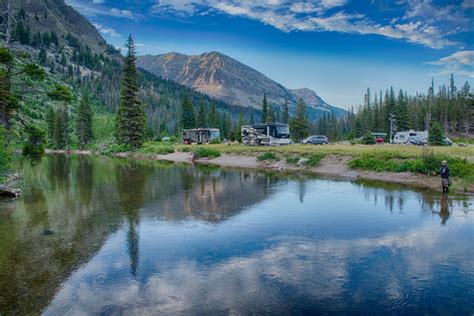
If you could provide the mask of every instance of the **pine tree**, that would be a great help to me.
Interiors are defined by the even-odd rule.
[[[249,120],[249,124],[255,124],[255,116],[254,109],[251,107],[250,106],[249,113],[250,111],[249,117],[250,115]]]
[[[438,122],[434,122],[431,127],[429,134],[428,140],[430,145],[435,146],[442,146],[444,143],[444,131],[442,127]]]
[[[184,129],[188,129],[195,128],[196,124],[195,119],[194,109],[191,101],[189,97],[187,96],[183,98],[181,106],[181,127]]]
[[[268,120],[268,104],[266,96],[266,94],[264,94],[262,105],[262,109],[261,120],[262,123],[266,123]]]
[[[67,104],[64,104],[57,112],[55,115],[54,134],[54,147],[57,149],[68,149],[69,129],[69,122],[68,109]]]
[[[237,122],[234,134],[235,132],[235,140],[241,142],[241,127],[246,124],[245,123],[244,116],[242,111],[240,111],[238,123]]]
[[[400,131],[405,131],[409,129],[409,122],[407,102],[408,101],[405,97],[403,92],[400,88],[396,109],[395,111],[397,130]]]
[[[55,112],[52,107],[49,107],[46,113],[46,117],[47,131],[47,145],[53,147],[55,144],[55,123],[56,119],[55,116]]]
[[[197,127],[203,128],[207,126],[207,120],[206,116],[204,99],[202,96],[200,99],[198,115],[197,120]]]
[[[274,123],[276,121],[275,112],[273,106],[274,105],[269,104],[268,106],[268,110],[267,119],[265,123]]]
[[[207,122],[208,122],[209,127],[214,128],[220,127],[219,126],[219,122],[217,109],[215,100],[213,100],[211,106],[208,116]]]
[[[288,101],[286,98],[283,106],[282,123],[288,124],[289,120],[289,108]]]
[[[80,149],[82,149],[91,141],[93,136],[92,129],[92,121],[93,115],[89,99],[86,94],[82,99],[77,109],[76,120],[76,133],[78,138]]]
[[[126,45],[127,53],[124,61],[121,93],[120,102],[117,115],[116,132],[117,139],[120,144],[128,145],[132,151],[141,146],[145,139],[145,131],[146,116],[144,108],[138,98],[138,92],[139,88],[137,80],[136,56],[135,45],[131,35],[129,35]]]
[[[306,107],[304,102],[303,99],[300,99],[297,105],[295,117],[291,120],[290,126],[292,135],[297,141],[301,141],[303,139],[308,136],[309,128],[309,124],[308,120],[306,116]]]

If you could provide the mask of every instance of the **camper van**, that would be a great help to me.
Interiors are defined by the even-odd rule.
[[[428,131],[420,131],[408,130],[410,131],[397,132],[394,137],[393,142],[395,144],[411,144],[422,145],[427,143],[428,141]]]
[[[241,127],[242,143],[246,145],[269,145],[267,146],[276,145],[286,145],[292,143],[290,136],[289,128],[288,124],[274,123],[264,124],[245,125]]]
[[[220,130],[216,128],[199,128],[195,129],[187,129],[183,130],[183,144],[206,144],[210,143],[214,140],[220,140]]]

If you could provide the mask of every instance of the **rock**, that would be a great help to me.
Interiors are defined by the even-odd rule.
[[[116,153],[114,156],[118,158],[126,158],[128,157],[128,153],[122,152],[118,152],[120,153]]]
[[[461,147],[467,147],[467,144],[465,143],[458,143],[458,146]]]
[[[299,159],[296,165],[300,167],[303,166],[305,166],[309,161],[309,159],[307,158],[302,158],[300,159]]]
[[[22,194],[20,189],[12,188],[2,185],[0,185],[0,197],[15,198]]]

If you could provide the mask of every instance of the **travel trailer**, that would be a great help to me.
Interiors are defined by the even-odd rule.
[[[214,140],[220,140],[220,130],[216,128],[199,128],[195,129],[187,129],[183,130],[183,144],[206,144],[210,143]]]
[[[428,141],[428,131],[418,131],[411,130],[407,131],[397,132],[392,142],[395,144],[411,144],[411,140],[416,140],[417,144],[427,143]]]
[[[289,128],[288,124],[274,123],[264,124],[245,125],[241,127],[242,143],[246,145],[260,145],[275,146],[291,144],[292,142],[290,136]]]

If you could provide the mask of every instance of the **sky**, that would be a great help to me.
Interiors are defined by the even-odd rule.
[[[212,51],[219,51],[252,67],[265,75],[289,88],[311,88],[328,103],[343,108],[349,108],[363,103],[365,90],[369,88],[373,91],[385,90],[391,86],[413,93],[426,92],[433,77],[436,87],[447,82],[453,72],[458,88],[467,80],[472,87],[474,83],[474,0],[443,1],[421,0],[241,0],[66,0],[67,4],[71,5],[92,22],[106,40],[117,47],[122,47],[129,33],[134,37],[139,55],[175,52],[194,55]]]

